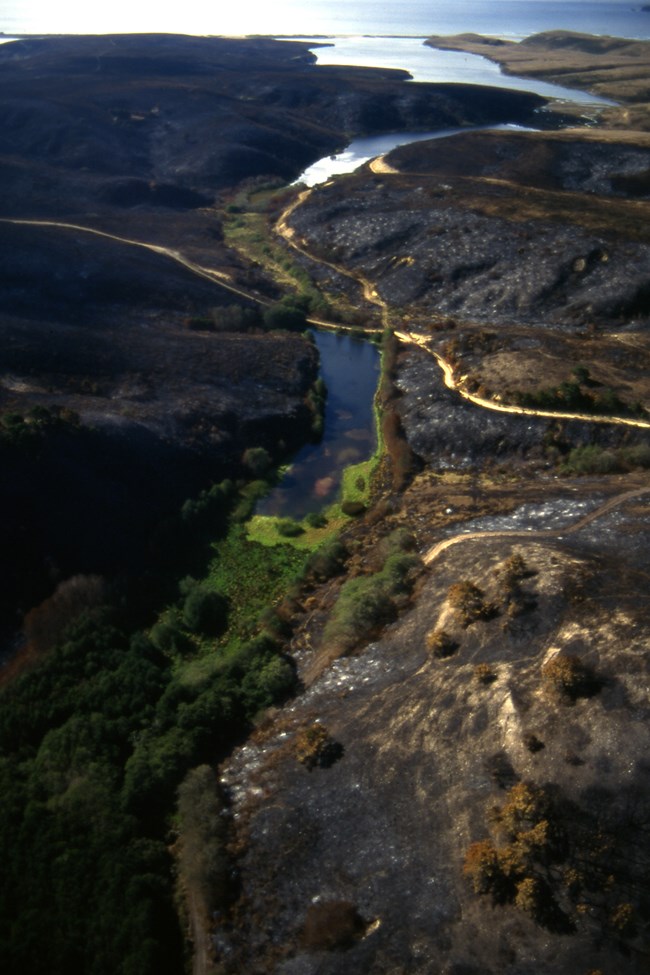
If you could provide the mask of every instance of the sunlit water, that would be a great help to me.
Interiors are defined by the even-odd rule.
[[[334,39],[329,46],[320,46],[313,49],[319,65],[359,65],[408,70],[413,81],[426,82],[464,83],[534,92],[548,98],[561,99],[588,105],[605,103],[604,98],[530,78],[526,79],[503,74],[497,64],[485,58],[461,52],[439,50],[424,44],[424,38],[391,38],[354,36]]]

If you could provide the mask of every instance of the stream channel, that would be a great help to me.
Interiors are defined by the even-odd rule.
[[[325,330],[313,330],[313,335],[320,354],[321,374],[328,391],[324,420],[324,433],[321,442],[302,447],[280,482],[256,507],[256,514],[301,519],[335,500],[345,468],[369,459],[377,445],[373,403],[380,369],[379,351],[371,341]],[[503,76],[497,65],[475,56],[433,50],[423,45],[422,38],[391,38],[388,46],[386,38],[337,38],[335,42],[315,49],[320,64],[363,64],[370,66],[401,67],[408,65],[414,84],[419,81],[472,82],[532,90],[549,97],[591,106],[602,105],[607,101],[589,94],[527,79]],[[319,159],[302,173],[295,183],[312,188],[334,176],[352,172],[365,163],[402,145],[418,141],[446,138],[462,132],[485,129],[522,130],[522,126],[507,123],[498,125],[440,129],[430,132],[396,132],[354,139],[342,152]]]
[[[299,519],[333,501],[340,486],[343,470],[348,466],[367,460],[375,450],[377,442],[373,403],[379,375],[380,359],[378,347],[371,341],[324,329],[312,332],[320,355],[321,369],[320,374],[327,387],[323,437],[319,443],[306,445],[296,455],[280,483],[257,506],[256,513]]]

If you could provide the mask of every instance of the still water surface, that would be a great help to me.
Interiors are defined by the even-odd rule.
[[[414,82],[436,82],[472,84],[534,92],[545,97],[560,99],[587,105],[608,103],[606,99],[572,89],[534,79],[526,79],[503,74],[497,64],[485,58],[460,52],[438,50],[424,44],[424,37],[392,38],[354,36],[333,39],[328,46],[319,46],[312,49],[319,65],[360,65],[408,70]]]
[[[328,389],[323,439],[320,443],[307,445],[299,451],[281,482],[257,507],[257,514],[287,516],[299,519],[335,500],[344,467],[369,459],[377,444],[373,404],[379,373],[379,351],[373,343],[346,335],[323,330],[315,332],[315,340],[321,356],[321,375]]]

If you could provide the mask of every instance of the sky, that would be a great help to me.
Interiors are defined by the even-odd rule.
[[[414,17],[419,21],[436,21],[436,11],[455,12],[460,19],[477,5],[485,9],[487,0],[429,0],[283,0],[181,0],[177,3],[154,0],[111,0],[103,3],[81,2],[77,0],[0,0],[0,28],[7,33],[12,24],[16,30],[49,33],[74,33],[124,31],[135,32],[150,31],[190,33],[265,33],[314,31],[321,24],[326,24],[325,30],[333,31],[333,25],[340,21],[344,30],[356,21],[404,23],[407,34]],[[568,0],[540,0],[540,6],[590,6],[612,0]],[[509,3],[515,6],[532,6],[519,0],[494,0],[494,7]],[[618,0],[627,7],[634,5],[634,0]]]

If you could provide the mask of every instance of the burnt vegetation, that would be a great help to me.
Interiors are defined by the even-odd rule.
[[[274,255],[262,234],[259,264],[225,242],[258,205],[268,228],[294,193],[277,189],[314,158],[339,148],[350,133],[515,120],[526,123],[542,100],[516,92],[408,85],[396,73],[342,68],[319,71],[302,43],[153,36],[31,39],[0,47],[0,165],[5,215],[93,222],[118,240],[67,229],[0,224],[4,369],[0,394],[0,540],[6,553],[0,594],[7,634],[21,624],[25,647],[0,708],[1,850],[0,955],[6,975],[176,975],[188,965],[187,928],[200,929],[219,972],[468,972],[576,971],[576,964],[638,975],[648,959],[648,803],[644,503],[609,512],[612,521],[560,536],[584,512],[574,501],[613,495],[604,475],[625,474],[635,486],[650,463],[643,438],[480,413],[442,387],[435,363],[385,329],[379,406],[385,455],[375,474],[356,478],[364,500],[341,504],[342,535],[309,547],[333,515],[279,519],[274,546],[251,541],[246,523],[282,461],[306,440],[320,438],[325,397],[313,344],[301,334],[308,316],[341,315],[359,281],[331,303],[308,276],[283,254],[280,270],[295,273],[298,293],[286,295],[261,260]],[[393,157],[403,174],[359,173],[316,190],[290,221],[308,246],[376,287],[393,327],[414,328],[448,355],[467,389],[496,396],[480,365],[516,345],[584,365],[510,389],[523,405],[641,418],[647,297],[646,143],[523,133],[468,133],[441,143],[401,149]],[[565,504],[549,545],[467,539],[427,571],[420,556],[454,521],[471,534],[474,520],[506,513],[528,529],[523,499]],[[243,742],[251,744],[253,772],[218,776]],[[565,358],[546,336],[553,329],[575,344]],[[136,242],[178,248],[194,268]],[[591,365],[607,329],[614,349]],[[320,664],[344,656],[328,684]],[[355,311],[354,324],[366,324],[368,302]],[[595,477],[569,486],[559,475]]]

